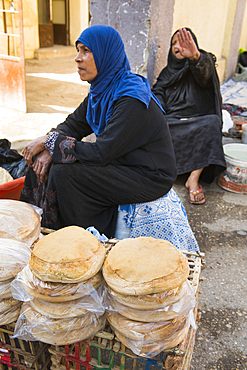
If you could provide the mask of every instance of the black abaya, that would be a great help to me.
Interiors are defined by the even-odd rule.
[[[93,226],[109,237],[114,236],[115,232],[118,205],[151,201],[163,196],[170,190],[176,177],[175,158],[168,127],[164,115],[155,102],[151,100],[148,109],[143,103],[136,99],[128,97],[123,97],[116,102],[113,113],[104,132],[98,136],[95,143],[79,141],[85,136],[92,132],[86,121],[87,98],[68,119],[57,127],[60,133],[56,141],[49,177],[45,185],[41,184],[32,170],[27,174],[21,200],[37,205],[43,209],[42,225],[54,229],[58,229],[65,226],[74,225],[85,227]]]
[[[168,64],[161,72],[152,90],[158,98],[167,114],[166,117],[168,122],[174,148],[176,158],[177,174],[189,173],[200,168],[204,168],[200,178],[206,182],[211,183],[226,167],[222,145],[222,101],[220,91],[219,79],[215,67],[215,58],[212,54],[200,49],[200,59],[195,63],[191,62],[188,58],[178,59],[174,56],[170,47],[168,58]],[[190,31],[197,46],[198,47],[197,41],[195,35]]]

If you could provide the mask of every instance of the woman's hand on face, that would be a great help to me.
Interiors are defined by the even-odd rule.
[[[185,57],[190,59],[191,61],[195,61],[195,62],[199,59],[200,55],[200,53],[193,39],[191,34],[188,30],[184,29],[179,29],[179,32],[177,33],[180,46],[180,54]]]
[[[32,167],[36,175],[42,183],[45,183],[47,179],[49,170],[49,168],[51,161],[52,158],[49,152],[50,151],[44,150],[37,156]]]
[[[43,136],[39,137],[38,138],[33,140],[29,143],[28,142],[27,146],[23,149],[22,154],[24,158],[24,159],[28,165],[29,166],[31,167],[33,165],[33,161],[32,160],[33,156],[43,151],[44,149],[44,144],[48,136],[46,135]]]

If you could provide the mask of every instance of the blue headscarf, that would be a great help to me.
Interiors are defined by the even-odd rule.
[[[88,99],[87,113],[86,117],[89,124],[97,136],[103,132],[108,121],[112,115],[114,102],[123,96],[127,96],[135,98],[144,103],[148,109],[148,106],[152,97],[162,110],[163,110],[158,100],[152,92],[148,80],[142,76],[131,72],[129,62],[127,58],[122,40],[118,32],[110,26],[100,25],[94,25],[84,30],[75,43],[81,42],[92,51],[98,73],[96,77],[88,83],[91,83]]]

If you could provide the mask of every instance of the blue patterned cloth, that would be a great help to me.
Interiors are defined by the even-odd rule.
[[[142,236],[149,236],[158,239],[166,239],[179,249],[200,252],[199,247],[188,221],[188,218],[184,207],[181,201],[175,191],[172,188],[166,195],[159,199],[154,201],[132,205],[129,210],[124,206],[120,206],[116,232],[115,237],[119,239],[126,237],[134,238]]]

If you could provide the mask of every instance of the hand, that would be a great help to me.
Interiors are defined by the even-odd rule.
[[[181,55],[185,57],[190,59],[190,60],[195,62],[199,59],[200,55],[200,53],[193,39],[191,34],[188,30],[184,29],[179,29],[179,32],[177,33],[178,39],[180,46],[179,45],[180,53]]]
[[[26,146],[23,150],[22,153],[24,159],[28,165],[29,166],[31,167],[33,165],[33,161],[32,160],[33,156],[43,151],[44,149],[44,144],[48,136],[46,135],[45,135],[33,140],[29,143]]]
[[[50,151],[44,150],[37,156],[32,167],[36,175],[42,183],[45,183],[48,177],[49,170],[52,157],[51,156],[49,152]]]

